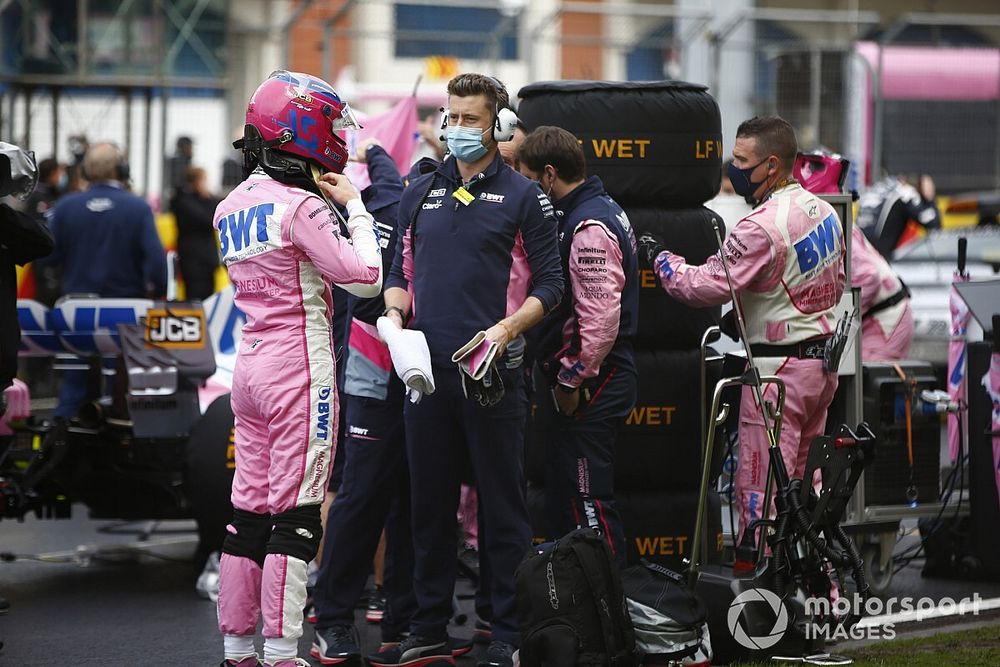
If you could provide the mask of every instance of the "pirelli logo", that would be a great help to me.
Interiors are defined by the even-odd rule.
[[[202,348],[205,343],[205,318],[204,313],[201,309],[185,308],[168,309],[161,308],[154,308],[147,311],[146,318],[145,341],[151,346],[166,348],[189,349]]]

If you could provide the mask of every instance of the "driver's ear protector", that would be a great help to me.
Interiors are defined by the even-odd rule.
[[[519,120],[515,112],[507,107],[500,108],[498,105],[495,107],[494,124],[492,135],[496,142],[512,141]],[[448,124],[449,110],[445,107],[440,107],[442,114],[441,128],[442,132],[439,138],[442,141],[446,141],[445,130]],[[495,77],[486,77],[491,80],[496,88],[498,93],[505,90],[502,84]]]

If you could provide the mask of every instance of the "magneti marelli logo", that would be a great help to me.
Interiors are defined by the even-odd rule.
[[[755,650],[765,650],[774,646],[781,640],[789,625],[788,613],[780,598],[774,593],[768,590],[759,588],[753,588],[739,594],[733,601],[730,606],[727,617],[728,626],[731,634],[737,643],[748,649]],[[764,636],[752,636],[747,633],[747,622],[741,623],[740,619],[745,615],[767,613],[763,608],[765,604],[770,610],[770,615],[775,619],[772,629]]]

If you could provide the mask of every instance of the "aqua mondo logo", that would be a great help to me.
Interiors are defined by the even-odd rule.
[[[774,646],[781,640],[789,625],[788,613],[780,598],[774,593],[766,589],[752,588],[741,593],[731,603],[727,617],[728,627],[735,641],[745,648],[753,650],[765,650]],[[760,636],[750,635],[747,630],[749,624],[748,619],[752,617],[757,618],[774,619],[773,625],[767,634]]]

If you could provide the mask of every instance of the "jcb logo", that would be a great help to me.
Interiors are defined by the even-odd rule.
[[[676,406],[635,406],[628,417],[626,423],[628,425],[658,426],[671,424],[673,415],[676,410]]]
[[[145,337],[148,344],[167,348],[199,348],[204,345],[205,325],[204,312],[196,309],[149,309],[147,313]]]

